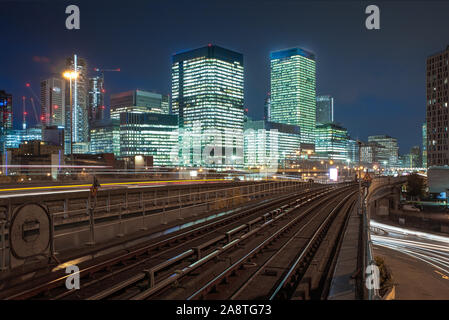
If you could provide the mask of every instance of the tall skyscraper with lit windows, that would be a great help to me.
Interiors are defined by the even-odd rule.
[[[105,119],[105,104],[104,97],[105,99],[104,78],[101,76],[97,76],[95,77],[89,78],[88,94],[88,107],[89,129],[91,129],[95,122],[101,121]]]
[[[0,89],[0,154],[3,154],[5,151],[5,145],[6,141],[5,139],[8,131],[12,129],[12,95],[7,93]]]
[[[343,127],[333,123],[328,123],[316,126],[316,135],[315,150],[318,158],[323,159],[330,159],[334,160],[347,161],[349,158],[348,142],[349,138],[348,134],[347,129]]]
[[[427,105],[426,109],[427,131],[427,167],[436,166],[449,165],[449,126],[448,122],[449,110],[449,85],[448,81],[449,63],[449,46],[444,50],[432,55],[427,58],[426,72],[426,85]]]
[[[181,147],[180,164],[188,166],[201,166],[222,168],[243,166],[244,78],[243,55],[239,53],[214,45],[208,46],[176,54],[172,57],[172,113],[179,115],[180,139]],[[207,148],[211,147],[210,151],[203,152]]]
[[[74,55],[66,59],[66,70],[74,72],[77,72],[77,77],[70,81],[66,79],[66,95],[65,99],[66,103],[65,118],[65,153],[68,154],[71,152],[71,140],[73,143],[73,153],[88,153],[89,124],[88,107],[88,81],[87,64],[85,60],[74,54]],[[72,95],[72,99],[70,101],[70,91]],[[70,139],[70,134],[72,134],[72,139]],[[70,88],[70,82],[71,84],[71,91]]]
[[[398,153],[399,149],[397,139],[386,135],[378,135],[374,136],[368,136],[368,143],[374,143],[378,144],[381,148],[377,148],[377,159],[381,164],[386,166],[393,167],[398,165]]]
[[[427,123],[424,123],[422,126],[422,167],[427,168]]]
[[[169,96],[154,92],[152,92],[136,89],[138,90],[133,90],[112,94],[110,99],[111,113],[111,118],[118,120],[120,119],[120,113],[126,112],[141,113],[158,113],[169,114]]]
[[[316,112],[316,62],[314,54],[301,48],[292,48],[271,53],[271,89],[270,120],[274,122],[284,123],[299,126],[301,131],[301,143],[313,144],[315,140]]]
[[[42,124],[46,126],[59,126],[63,127],[65,124],[65,111],[66,107],[65,94],[65,81],[58,77],[54,77],[41,81],[40,88],[41,114]]]
[[[317,125],[320,124],[325,124],[334,122],[334,98],[329,95],[322,95],[316,97],[316,121]]]

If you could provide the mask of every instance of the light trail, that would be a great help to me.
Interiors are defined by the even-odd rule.
[[[181,183],[204,182],[211,182],[226,181],[230,181],[225,179],[203,179],[199,180],[175,180],[157,181],[123,182],[105,183],[101,183],[101,187],[106,186],[127,185],[143,185],[150,184],[173,183]],[[16,188],[12,188],[0,189],[0,192],[20,191],[31,190],[46,190],[50,189],[73,188],[82,188],[91,187],[93,184],[82,184],[78,185],[73,185],[51,186],[28,187]]]
[[[381,223],[375,221],[371,221],[371,240],[375,246],[384,247],[404,254],[413,258],[421,261],[439,270],[433,270],[437,273],[441,275],[443,279],[448,279],[449,271],[449,237],[442,236],[420,231],[413,230]],[[443,272],[442,275],[439,271]]]

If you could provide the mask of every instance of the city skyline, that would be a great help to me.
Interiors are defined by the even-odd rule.
[[[449,300],[449,262],[447,251],[449,240],[449,18],[449,1],[384,1],[375,2],[343,0],[129,0],[0,0],[0,174],[0,300],[42,300],[164,301],[164,315],[216,317],[278,316],[280,311],[292,312],[278,303],[299,307],[305,301]]]
[[[143,18],[143,13],[154,18],[153,22],[162,20],[171,10],[180,16],[184,9],[191,13],[194,9],[184,8],[185,4],[176,9],[175,2],[170,2],[164,7],[157,3],[145,3],[137,1],[120,10],[115,10],[119,3],[108,2],[109,6],[104,8],[104,2],[89,3],[81,1],[82,21],[81,29],[76,31],[60,30],[55,26],[64,23],[65,15],[56,12],[63,12],[64,4],[42,3],[31,11],[33,15],[5,35],[22,67],[5,66],[5,72],[12,77],[0,77],[0,86],[13,95],[15,113],[20,112],[22,95],[31,96],[24,83],[30,83],[36,93],[40,81],[60,71],[66,57],[75,52],[88,60],[90,76],[94,76],[93,67],[121,67],[120,77],[109,73],[105,80],[107,104],[111,93],[120,92],[137,88],[165,93],[170,92],[170,56],[176,52],[212,43],[243,53],[245,57],[245,108],[249,109],[249,115],[255,119],[262,119],[264,101],[269,90],[269,52],[299,45],[317,54],[317,94],[330,94],[335,97],[335,120],[347,127],[351,137],[366,140],[369,135],[385,134],[398,138],[401,153],[406,153],[413,146],[421,143],[421,125],[425,120],[425,59],[434,52],[443,51],[448,32],[439,27],[433,40],[426,38],[419,47],[412,50],[407,49],[413,44],[410,38],[398,42],[395,37],[404,28],[420,29],[417,36],[424,36],[431,28],[425,25],[432,15],[445,10],[446,4],[435,4],[443,9],[427,8],[417,2],[406,7],[387,3],[382,3],[383,17],[381,30],[371,33],[363,27],[363,4],[320,5],[307,2],[290,3],[280,2],[283,14],[289,16],[285,11],[286,7],[309,13],[311,17],[319,9],[322,24],[318,24],[309,18],[301,20],[298,27],[286,32],[289,23],[280,18],[280,10],[273,8],[274,4],[268,1],[266,8],[257,10],[257,17],[262,18],[272,14],[272,22],[261,25],[252,23],[243,9],[239,11],[227,33],[222,30],[223,19],[213,22],[207,14],[203,19],[210,22],[208,29],[201,29],[198,23],[186,24],[193,31],[202,31],[167,38],[179,24],[154,30],[143,20],[137,19],[135,10],[139,8],[144,11],[137,16]],[[141,49],[148,48],[152,51],[132,50],[123,55],[122,50],[111,51],[111,46],[121,44],[118,48],[126,46],[137,37],[129,31],[134,31],[137,36],[147,35],[150,44],[140,43]],[[393,21],[395,15],[412,16],[418,12],[423,13],[423,22],[398,26]],[[112,23],[108,26],[95,24],[92,11],[100,17],[114,19],[119,11],[125,23]],[[11,16],[5,16],[0,25],[15,22],[10,18],[21,12],[21,3],[7,3]],[[40,32],[32,31],[33,24],[40,22],[39,15],[43,9],[46,17],[56,16]],[[338,42],[331,38],[346,31],[361,41],[356,45],[342,39]],[[274,32],[273,40],[256,37],[255,41],[248,42],[249,36],[258,33],[263,34],[267,28]],[[200,2],[192,6],[200,12],[208,12],[217,6]],[[90,30],[97,28],[102,37],[94,45]],[[255,3],[250,1],[237,6],[242,9],[255,8]],[[51,27],[56,28],[54,37],[50,39],[44,35]],[[406,114],[407,119],[400,128],[393,124]],[[226,13],[233,6],[221,4],[220,8]],[[236,26],[245,26],[243,34],[239,37]],[[20,127],[21,119],[14,117],[15,128]],[[7,60],[10,54],[2,51],[0,58]],[[332,17],[331,12],[338,12],[340,18]],[[27,33],[27,43],[19,41]],[[58,45],[58,34],[64,45]],[[155,9],[159,9],[160,16],[155,16]],[[389,67],[382,71],[378,70],[383,65]],[[299,27],[308,24],[310,28],[304,29]],[[365,122],[366,117],[375,120]],[[329,33],[331,25],[335,29]],[[340,61],[346,62],[342,67]]]

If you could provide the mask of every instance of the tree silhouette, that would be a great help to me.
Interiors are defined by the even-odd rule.
[[[413,201],[416,197],[418,200],[423,196],[425,188],[424,178],[419,175],[415,173],[413,173],[407,176],[407,194]]]

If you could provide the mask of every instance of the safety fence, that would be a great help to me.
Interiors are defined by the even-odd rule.
[[[5,211],[12,211],[9,216],[0,217],[1,253],[0,270],[7,270],[37,259],[56,257],[59,251],[63,251],[83,248],[87,245],[103,244],[115,239],[160,226],[168,225],[182,225],[184,219],[192,220],[196,216],[209,214],[209,218],[229,213],[235,208],[254,200],[275,197],[285,193],[298,192],[305,188],[309,188],[315,184],[290,180],[253,183],[227,187],[207,189],[179,188],[176,192],[171,189],[154,188],[154,191],[147,188],[128,190],[122,190],[122,195],[118,198],[117,193],[101,192],[94,196],[89,193],[83,201],[85,206],[71,210],[65,205],[60,211],[49,210],[47,206],[35,203],[24,204]],[[192,224],[186,221],[186,225]]]

